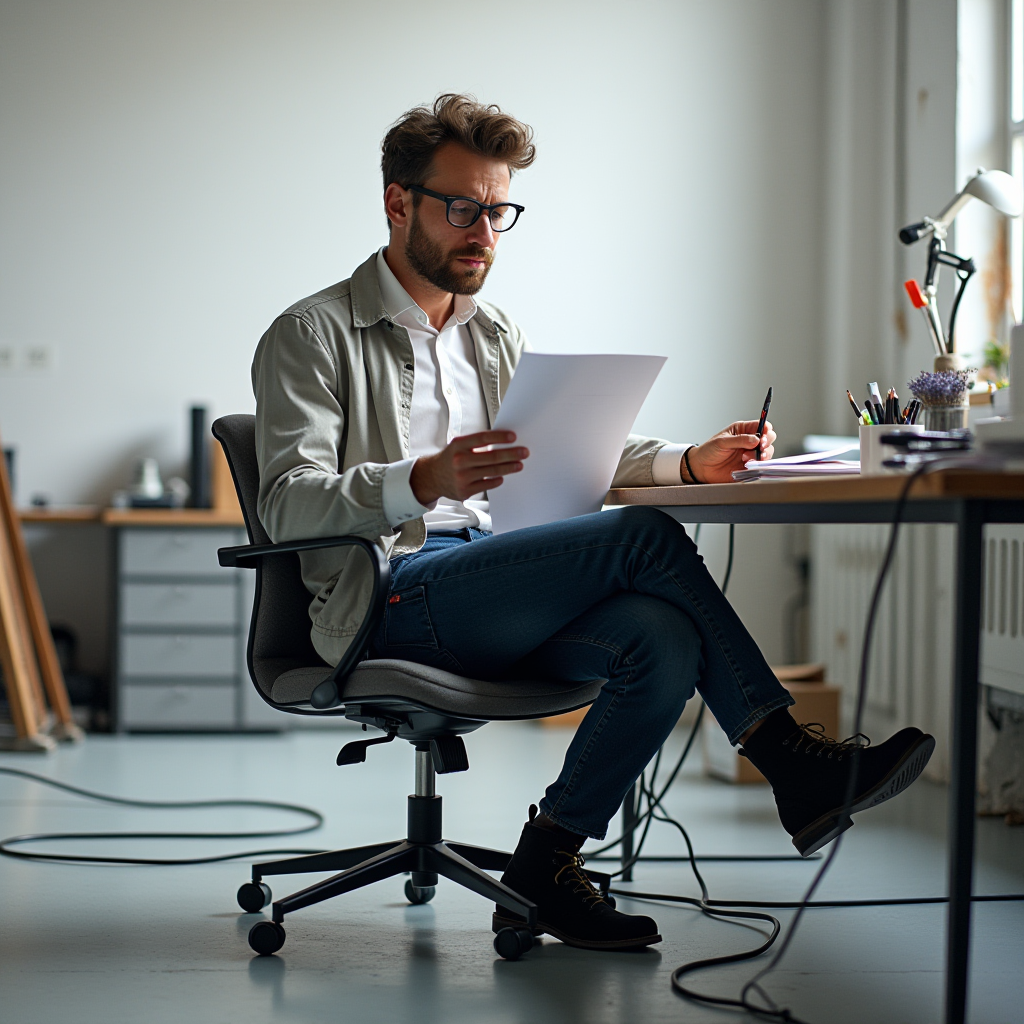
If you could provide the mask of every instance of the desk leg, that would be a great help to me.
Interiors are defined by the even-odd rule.
[[[632,881],[632,867],[629,863],[633,857],[635,829],[637,824],[636,807],[636,782],[630,786],[622,805],[622,822],[623,836],[621,847],[622,881]]]
[[[975,829],[975,804],[978,714],[978,672],[980,648],[980,618],[983,566],[983,514],[979,503],[964,501],[958,518],[955,614],[955,654],[953,679],[949,808],[949,904],[947,922],[945,1024],[964,1024],[966,1017],[970,956],[971,900]]]

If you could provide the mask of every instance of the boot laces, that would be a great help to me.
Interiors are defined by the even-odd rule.
[[[872,742],[864,733],[858,733],[843,740],[837,740],[827,736],[823,724],[815,723],[799,724],[799,730],[783,741],[783,746],[791,746],[794,753],[801,752],[807,754],[816,753],[818,757],[825,756],[840,762],[855,751],[866,748]]]
[[[556,884],[565,885],[571,885],[573,893],[581,894],[585,903],[592,905],[605,902],[604,898],[595,887],[583,869],[585,861],[580,852],[557,851],[568,858],[566,863],[556,872],[554,880]]]

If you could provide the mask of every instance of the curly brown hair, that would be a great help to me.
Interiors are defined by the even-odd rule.
[[[496,105],[482,105],[472,95],[446,93],[438,96],[431,107],[423,105],[410,109],[391,126],[383,139],[381,164],[384,190],[393,182],[406,189],[411,185],[421,185],[428,178],[434,153],[443,144],[453,142],[481,155],[505,160],[511,173],[531,166],[536,156],[532,127],[505,113]],[[422,196],[414,196],[414,206]]]

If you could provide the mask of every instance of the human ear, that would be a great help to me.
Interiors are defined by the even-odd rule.
[[[385,191],[384,202],[386,214],[394,226],[404,227],[408,224],[412,209],[412,193],[405,190],[395,183],[390,183]]]

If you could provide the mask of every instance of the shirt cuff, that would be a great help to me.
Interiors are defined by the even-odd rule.
[[[678,485],[682,483],[681,462],[684,452],[692,445],[686,444],[670,444],[663,445],[656,453],[652,465],[652,472],[654,484],[658,486],[665,486]]]
[[[382,484],[382,502],[385,517],[391,527],[396,528],[407,521],[419,518],[432,510],[436,502],[429,506],[422,506],[416,498],[411,487],[410,478],[415,459],[408,459],[388,464],[385,471]]]

